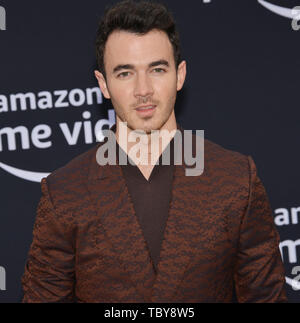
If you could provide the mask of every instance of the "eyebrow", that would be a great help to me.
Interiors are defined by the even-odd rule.
[[[115,73],[119,71],[124,69],[128,69],[132,70],[134,69],[134,65],[130,64],[125,64],[121,65],[117,65],[113,70],[113,73]],[[162,60],[155,61],[150,63],[148,66],[149,68],[157,66],[163,65],[167,67],[169,67],[169,65],[168,61],[162,59]]]

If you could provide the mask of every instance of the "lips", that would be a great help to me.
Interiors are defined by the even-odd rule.
[[[150,105],[146,106],[142,106],[135,109],[138,111],[145,111],[152,110],[157,106],[153,105]]]
[[[148,118],[152,116],[153,116],[153,113],[154,115],[156,109],[156,105],[150,105],[146,106],[141,106],[135,109],[138,115],[143,118]]]

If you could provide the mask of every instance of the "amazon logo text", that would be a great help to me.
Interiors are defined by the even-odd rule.
[[[4,31],[5,29],[6,31],[6,11],[4,7],[0,6],[0,30]]]
[[[2,289],[2,291],[6,290],[6,272],[4,267],[0,266],[0,292]]]

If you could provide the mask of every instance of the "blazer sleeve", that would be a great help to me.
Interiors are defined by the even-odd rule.
[[[37,214],[33,230],[33,240],[29,252],[27,261],[25,267],[25,271],[22,278],[22,283],[24,295],[22,303],[38,302],[74,302],[74,289],[75,273],[74,269],[75,255],[74,248],[72,242],[72,230],[70,225],[65,221],[63,214],[57,213],[51,200],[46,179],[44,178],[41,183],[42,195],[37,210]]]
[[[264,187],[261,181],[257,175],[256,167],[253,160],[249,155],[248,159],[250,172],[250,181],[248,206],[244,215],[241,221],[236,266],[234,271],[235,287],[238,302],[287,302],[285,287],[285,273],[279,249],[280,238],[274,223],[271,207]]]

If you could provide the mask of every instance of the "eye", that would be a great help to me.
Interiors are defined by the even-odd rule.
[[[120,78],[123,78],[129,76],[129,73],[131,72],[123,72],[117,75],[119,76],[116,77]]]
[[[156,68],[152,71],[154,71],[158,73],[162,73],[166,71],[162,68]]]

